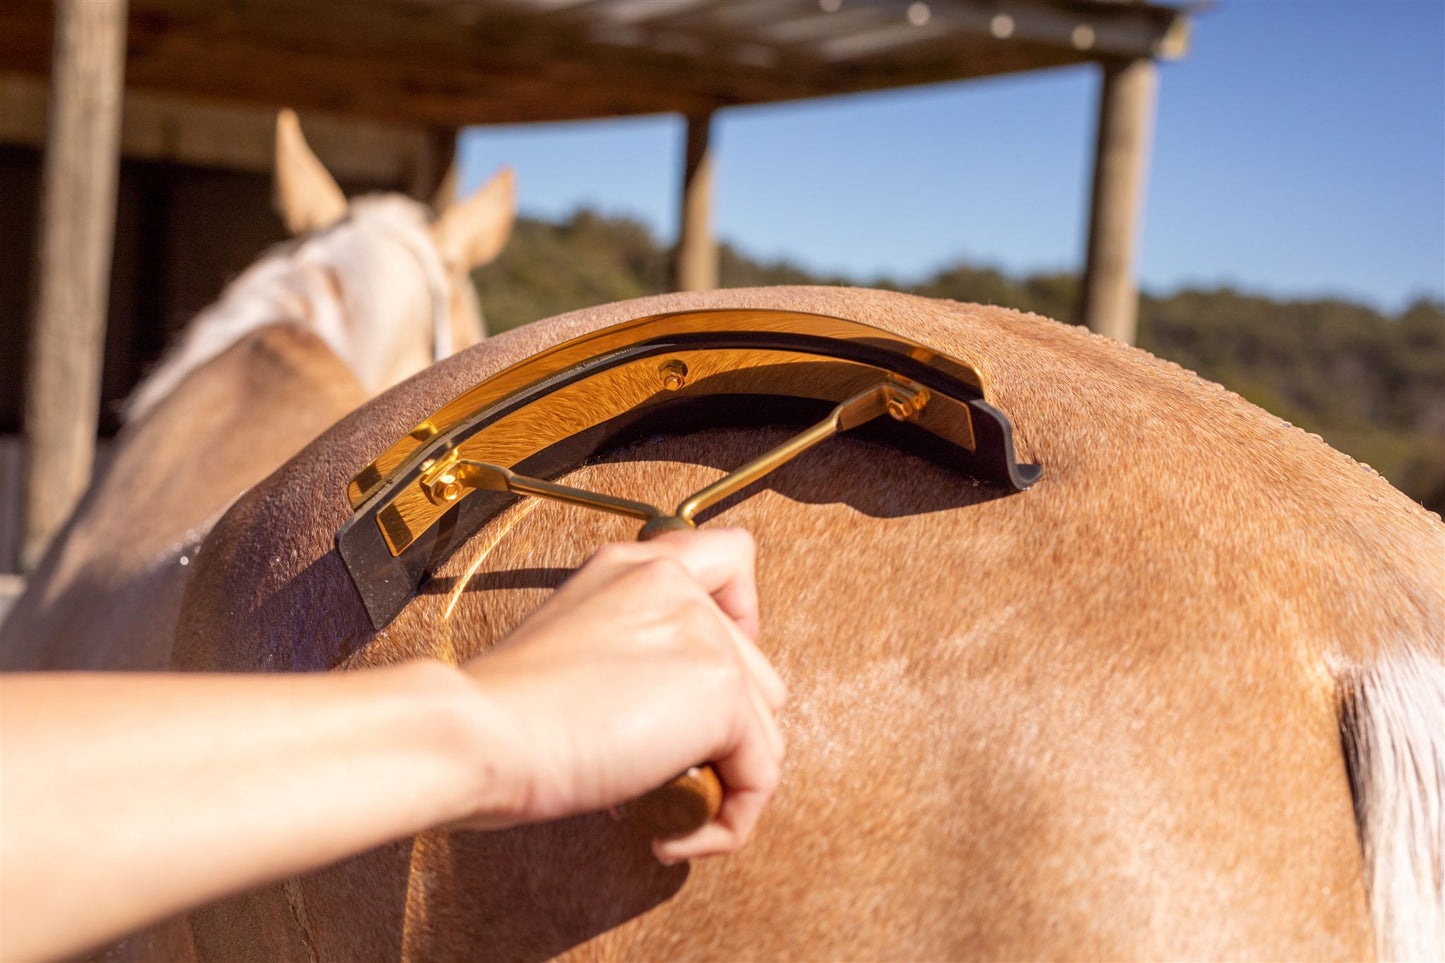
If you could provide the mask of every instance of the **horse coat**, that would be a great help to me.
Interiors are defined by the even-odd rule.
[[[758,539],[764,649],[793,692],[780,721],[791,748],[782,786],[749,847],[729,858],[665,868],[652,861],[645,840],[601,814],[494,833],[432,832],[192,914],[189,932],[199,958],[363,959],[1166,958],[1428,956],[1442,946],[1440,801],[1445,780],[1443,525],[1363,466],[1212,383],[1141,351],[1036,316],[889,293],[823,288],[782,288],[669,295],[594,308],[509,332],[431,368],[351,413],[237,502],[205,540],[184,595],[172,665],[183,670],[326,672],[427,656],[456,662],[487,650],[602,542],[633,537],[631,522],[530,500],[509,509],[443,563],[393,624],[374,630],[334,549],[350,476],[429,413],[479,380],[537,351],[601,326],[669,310],[760,306],[835,315],[890,329],[984,368],[992,400],[1012,418],[1019,458],[1044,465],[1043,481],[1014,496],[886,445],[843,436],[813,450],[727,503],[714,522],[745,526]],[[752,428],[646,439],[593,460],[564,478],[569,483],[668,505],[785,437]]]

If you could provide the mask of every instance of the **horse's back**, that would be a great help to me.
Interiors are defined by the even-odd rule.
[[[1341,677],[1402,647],[1441,656],[1440,523],[1345,456],[1175,366],[1056,323],[1003,311],[874,292],[777,289],[672,296],[593,309],[497,338],[406,383],[349,417],[239,502],[217,528],[187,591],[177,663],[184,667],[329,669],[424,655],[463,659],[501,637],[602,541],[632,536],[629,523],[551,504],[515,505],[444,564],[392,626],[373,632],[331,542],[346,514],[345,481],[383,448],[463,388],[542,348],[603,325],[665,310],[726,306],[783,308],[844,316],[910,336],[985,369],[991,400],[1012,418],[1020,459],[1042,464],[1045,476],[1030,492],[1009,495],[878,443],[842,437],[796,460],[708,523],[744,525],[759,539],[765,649],[793,691],[783,722],[791,753],[784,783],[753,844],[731,858],[664,870],[649,861],[644,843],[601,816],[496,834],[430,834],[297,882],[309,941],[341,946],[357,939],[426,956],[578,954],[606,958],[1236,956],[1351,958],[1371,953],[1360,855],[1337,718]],[[777,431],[722,430],[637,443],[573,472],[575,483],[668,505],[783,436]],[[235,904],[197,915],[198,945],[240,911]],[[389,905],[389,913],[356,914],[357,900]]]

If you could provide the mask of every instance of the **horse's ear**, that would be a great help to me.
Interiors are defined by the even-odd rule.
[[[470,197],[444,209],[432,227],[434,240],[445,261],[454,269],[467,269],[490,262],[500,253],[511,233],[515,218],[515,178],[511,167],[504,167],[485,185]]]
[[[343,192],[306,142],[296,112],[285,108],[277,115],[275,154],[275,201],[277,210],[292,235],[329,227],[347,214],[347,202]]]

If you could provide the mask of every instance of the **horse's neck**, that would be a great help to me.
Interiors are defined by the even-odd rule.
[[[344,307],[340,293],[325,264],[299,258],[300,246],[291,245],[267,255],[230,284],[216,303],[203,310],[188,326],[182,338],[125,404],[126,421],[136,421],[152,411],[162,400],[171,395],[185,378],[223,353],[251,332],[269,324],[293,323],[314,331],[340,356],[344,355]]]

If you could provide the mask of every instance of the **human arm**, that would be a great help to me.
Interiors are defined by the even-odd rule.
[[[285,676],[34,675],[4,677],[0,705],[0,950],[5,959],[71,953],[223,895],[316,867],[435,826],[500,827],[607,807],[631,799],[699,760],[713,760],[728,787],[719,819],[688,838],[655,843],[660,858],[686,858],[734,849],[745,840],[776,782],[782,747],[771,714],[783,699],[782,686],[747,636],[757,627],[750,540],[736,532],[706,532],[604,550],[495,650],[458,668],[428,661],[357,673]]]

